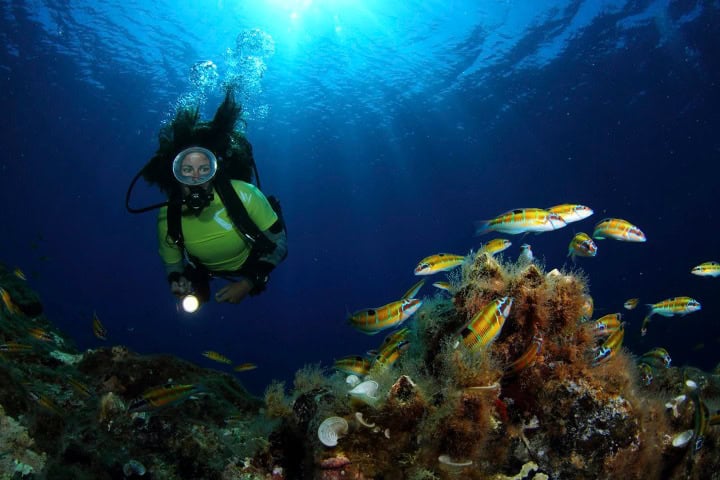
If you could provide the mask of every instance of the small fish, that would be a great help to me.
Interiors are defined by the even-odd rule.
[[[505,296],[492,301],[474,315],[470,321],[462,330],[460,334],[460,339],[455,343],[455,347],[462,343],[472,351],[478,351],[483,349],[489,345],[500,333],[512,306],[513,301],[512,297]]]
[[[88,386],[82,382],[71,377],[68,377],[67,381],[75,391],[85,398],[91,397],[92,393]]]
[[[0,352],[15,353],[19,353],[31,351],[33,349],[32,345],[25,344],[14,342],[8,342],[0,345]]]
[[[588,294],[583,294],[582,296],[583,300],[583,304],[581,306],[581,320],[586,321],[592,318],[594,311],[594,301],[592,297]]]
[[[671,364],[671,358],[667,350],[661,347],[657,347],[645,353],[640,357],[639,361],[647,364],[654,368],[669,368]]]
[[[492,256],[505,250],[511,246],[512,242],[509,240],[500,238],[496,238],[484,244],[480,249],[478,253],[485,253]]]
[[[641,382],[647,386],[651,384],[654,378],[654,374],[653,369],[650,365],[644,362],[639,362],[637,366]]]
[[[613,332],[597,350],[597,354],[592,361],[592,365],[598,365],[606,362],[618,352],[622,346],[624,335],[624,325],[621,324],[619,328]]]
[[[425,283],[426,279],[422,279],[416,283],[408,290],[405,293],[401,298],[402,299],[406,299],[415,298],[417,295],[419,291]]]
[[[416,299],[402,299],[380,307],[361,310],[354,313],[349,317],[349,322],[353,327],[366,334],[373,335],[390,328],[394,328],[400,325],[417,311],[422,305],[422,300]]]
[[[699,351],[703,349],[704,349],[705,345],[704,343],[697,343],[697,344],[693,346],[693,351]]]
[[[622,315],[619,313],[614,313],[612,314],[608,314],[593,322],[589,323],[592,331],[595,336],[606,336],[610,335],[620,328],[622,323],[621,319]]]
[[[45,342],[54,342],[54,337],[50,333],[43,329],[39,328],[32,328],[28,330],[29,335],[38,340]]]
[[[646,235],[636,226],[623,219],[615,218],[605,218],[596,224],[592,237],[597,240],[609,238],[620,241],[631,242],[646,242]]]
[[[465,259],[465,256],[445,253],[440,253],[426,257],[420,261],[414,270],[414,275],[429,275],[444,271],[447,271],[457,267],[462,264]]]
[[[542,358],[540,355],[543,343],[543,336],[538,332],[532,339],[531,345],[528,348],[521,356],[505,368],[504,376],[512,376],[517,374],[535,364],[538,359]]]
[[[26,280],[26,276],[20,268],[16,268],[13,273],[18,278],[24,281]]]
[[[4,304],[7,309],[10,313],[18,313],[19,311],[18,307],[13,303],[11,296],[8,291],[1,287],[0,288],[0,298],[2,298]]]
[[[720,263],[713,261],[708,261],[696,266],[692,268],[691,273],[698,276],[705,276],[716,277],[720,276]]]
[[[93,323],[92,321],[93,332],[96,337],[101,340],[107,340],[107,331],[101,322],[95,311],[93,313]]]
[[[700,399],[698,391],[694,389],[689,392],[689,395],[695,406],[694,417],[693,440],[693,454],[699,451],[703,447],[706,433],[709,424],[710,416],[709,410],[705,402]]]
[[[209,359],[219,363],[228,364],[234,363],[227,357],[215,351],[205,351],[201,354]]]
[[[567,224],[560,215],[542,209],[534,208],[526,208],[522,209],[517,209],[506,212],[492,219],[476,223],[476,235],[480,235],[495,231],[510,234],[517,234],[529,232],[539,233],[554,230],[565,227]]]
[[[451,287],[450,283],[446,281],[437,281],[439,282],[435,282],[431,285],[441,290],[448,291],[450,291]]]
[[[527,244],[520,245],[521,251],[518,258],[519,263],[520,262],[532,262],[534,258],[533,251],[532,253],[531,245]]]
[[[129,413],[147,411],[173,404],[179,403],[193,395],[201,392],[204,390],[201,386],[193,384],[185,384],[171,385],[169,384],[146,391],[141,397],[135,400],[129,405],[128,409]]]
[[[393,341],[390,341],[384,344],[380,350],[374,361],[374,365],[379,365],[384,368],[391,367],[410,346],[410,342],[403,337],[395,337]]]
[[[259,367],[255,364],[250,362],[246,362],[238,365],[234,367],[234,371],[239,372],[243,372],[253,370],[258,368]]]
[[[32,400],[44,410],[52,413],[59,416],[64,416],[64,412],[48,397],[44,395],[39,395],[33,392],[29,392],[29,395]]]
[[[368,374],[371,367],[371,361],[367,358],[360,356],[347,356],[336,360],[333,365],[335,369],[347,374],[353,374],[362,377]]]
[[[624,308],[628,310],[632,310],[636,308],[639,303],[639,298],[633,298],[626,300],[624,303]]]
[[[557,214],[567,223],[577,222],[590,216],[595,212],[590,208],[584,205],[572,204],[560,204],[547,209],[549,212]]]
[[[689,297],[684,296],[680,297],[675,297],[660,301],[654,304],[647,304],[650,309],[648,314],[644,319],[641,328],[641,335],[645,335],[647,332],[647,327],[650,321],[652,315],[657,314],[665,317],[680,316],[684,316],[690,313],[701,310],[701,306],[698,301]]]
[[[568,250],[568,254],[573,260],[577,257],[595,257],[597,253],[597,247],[594,241],[585,233],[581,232],[576,234],[570,242]]]

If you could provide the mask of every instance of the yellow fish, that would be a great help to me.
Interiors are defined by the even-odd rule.
[[[223,355],[217,352],[213,351],[206,351],[202,353],[202,355],[209,359],[220,363],[227,364],[231,364],[233,363],[230,359]]]
[[[533,338],[531,344],[525,352],[517,359],[505,368],[504,376],[512,376],[518,374],[523,370],[535,364],[537,360],[541,358],[540,354],[542,349],[543,341],[542,334],[538,333]]]
[[[250,362],[246,362],[238,365],[234,367],[234,371],[239,372],[243,372],[253,370],[257,368],[256,364]]]
[[[546,210],[552,213],[558,214],[566,223],[570,223],[582,220],[592,215],[595,212],[590,208],[586,206],[577,204],[561,204],[549,208]]]
[[[63,416],[64,412],[48,397],[44,395],[39,395],[33,392],[29,392],[30,398],[43,409],[52,413],[59,416]]]
[[[696,266],[692,268],[691,273],[698,276],[705,276],[716,277],[720,276],[720,263],[713,261],[708,261]]]
[[[646,235],[636,226],[623,219],[615,218],[605,218],[596,224],[593,234],[594,239],[599,240],[609,238],[621,241],[632,242],[646,242]]]
[[[641,356],[639,361],[647,364],[654,368],[661,368],[659,367],[669,368],[671,364],[671,357],[668,351],[661,347],[657,347],[645,353]]]
[[[583,300],[583,304],[581,306],[581,320],[586,321],[592,318],[594,311],[594,301],[592,297],[588,294],[583,294],[582,296]]]
[[[389,367],[395,363],[399,358],[409,347],[410,343],[406,338],[409,329],[405,328],[388,336],[383,343],[383,345],[375,359],[375,363],[385,368]]]
[[[49,333],[43,329],[39,328],[32,328],[27,331],[31,336],[38,340],[46,342],[54,342],[54,337]]]
[[[177,403],[204,390],[201,386],[192,384],[186,384],[184,385],[166,385],[149,390],[140,397],[132,402],[128,409],[129,413],[146,411]]]
[[[615,332],[621,325],[621,313],[614,313],[612,314],[607,314],[599,319],[587,324],[591,327],[592,333],[596,336],[606,336]]]
[[[628,310],[632,310],[637,307],[637,306],[639,302],[639,298],[633,298],[626,300],[624,303],[624,308]]]
[[[451,287],[450,283],[446,281],[437,281],[439,282],[435,282],[431,285],[441,290],[449,291]]]
[[[464,327],[460,333],[460,339],[455,343],[455,347],[462,343],[472,351],[478,351],[488,346],[500,333],[512,306],[513,298],[507,296],[492,301],[487,305],[475,314],[468,324]]]
[[[0,298],[2,298],[4,304],[7,309],[10,313],[18,313],[19,311],[18,307],[14,303],[8,291],[1,287],[0,288]]]
[[[355,328],[364,333],[371,335],[377,334],[381,331],[399,326],[419,309],[423,302],[418,299],[402,299],[377,308],[373,308],[361,310],[352,314],[349,319],[349,323]]]
[[[567,224],[560,215],[542,209],[534,208],[525,208],[508,211],[492,219],[476,223],[476,235],[482,235],[493,231],[510,234],[517,234],[529,232],[533,232],[537,233],[555,230],[566,226]]]
[[[450,270],[462,264],[465,259],[465,256],[445,253],[440,253],[426,257],[420,261],[414,270],[414,275],[429,275],[444,271]]]
[[[647,331],[647,327],[650,321],[652,315],[657,314],[665,317],[680,316],[684,316],[690,313],[701,310],[701,305],[697,300],[684,296],[679,297],[675,297],[660,301],[654,304],[649,304],[650,311],[643,321],[641,328],[641,335],[645,335]]]
[[[18,343],[16,342],[8,342],[0,345],[0,352],[16,353],[27,352],[32,350],[32,345]]]
[[[107,339],[107,331],[101,322],[95,311],[93,314],[93,321],[92,325],[94,334],[98,339],[105,340]]]
[[[353,374],[361,377],[367,375],[371,367],[371,361],[365,357],[359,356],[347,356],[334,361],[334,368],[347,374]]]
[[[501,252],[509,248],[513,243],[509,240],[500,238],[496,238],[484,244],[480,249],[478,253],[486,253],[491,256]]]
[[[74,390],[82,396],[86,398],[92,396],[92,393],[87,385],[71,377],[67,379],[67,380]]]
[[[13,273],[18,278],[24,281],[26,280],[26,277],[22,270],[20,268],[16,268]]]
[[[624,325],[621,324],[605,341],[597,350],[596,354],[592,361],[593,365],[598,365],[607,361],[615,355],[619,351],[622,346],[624,335]]]
[[[588,257],[595,257],[597,253],[597,246],[590,236],[585,233],[581,232],[574,236],[569,245],[568,254],[574,261],[575,256]]]
[[[418,295],[417,294],[422,287],[425,283],[425,279],[422,279],[416,283],[408,290],[405,293],[401,298],[402,299],[407,299],[414,298]]]

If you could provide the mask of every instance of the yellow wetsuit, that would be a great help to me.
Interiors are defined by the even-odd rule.
[[[243,236],[235,229],[216,191],[213,200],[209,206],[203,209],[199,216],[182,215],[182,231],[185,247],[190,254],[195,257],[207,268],[212,271],[234,271],[239,269],[247,259],[250,249]],[[231,183],[246,209],[250,217],[261,231],[267,230],[278,218],[263,193],[251,184],[232,179]],[[158,226],[159,253],[168,271],[182,270],[183,256],[178,247],[167,240],[167,206],[159,210]]]

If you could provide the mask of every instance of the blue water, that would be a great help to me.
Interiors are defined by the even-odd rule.
[[[305,364],[331,365],[335,357],[363,353],[382,339],[355,332],[345,323],[346,312],[394,301],[417,280],[411,272],[419,259],[436,252],[466,253],[487,239],[473,237],[473,222],[519,207],[543,207],[568,202],[589,205],[597,212],[592,218],[540,236],[512,237],[511,257],[527,241],[550,268],[563,266],[572,233],[589,230],[605,215],[629,219],[647,234],[645,245],[602,240],[597,258],[577,261],[589,277],[598,315],[621,310],[625,299],[640,296],[642,304],[685,294],[700,300],[703,310],[681,319],[655,319],[646,338],[638,335],[644,309],[627,313],[626,347],[637,353],[662,345],[672,353],[674,364],[714,368],[720,333],[720,279],[692,277],[690,268],[703,261],[720,260],[717,209],[720,147],[720,54],[720,1],[341,1],[80,1],[0,1],[0,97],[4,111],[0,119],[0,192],[3,208],[0,260],[23,269],[43,300],[47,316],[83,349],[105,345],[92,336],[91,317],[95,310],[109,331],[109,344],[124,344],[142,354],[171,353],[206,366],[221,368],[201,356],[202,350],[218,350],[239,362],[256,362],[259,368],[238,377],[252,391],[260,394],[271,379],[291,381],[294,372]],[[281,198],[289,231],[289,257],[273,275],[268,291],[237,306],[209,304],[194,316],[178,313],[157,254],[154,213],[129,215],[123,205],[128,182],[156,150],[158,130],[181,102],[200,101],[207,118],[222,98],[222,81],[243,74],[247,126],[265,191]],[[161,200],[160,194],[141,182],[132,197],[135,206]],[[215,63],[218,79],[193,76],[191,66],[206,59]],[[267,43],[249,46],[248,34]]]

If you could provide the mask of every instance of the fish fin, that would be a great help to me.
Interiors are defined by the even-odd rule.
[[[479,236],[490,232],[491,230],[490,225],[490,221],[488,220],[484,220],[482,221],[478,221],[474,222],[475,232],[475,236]]]

